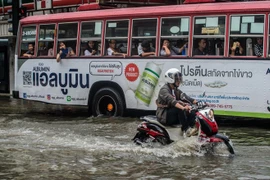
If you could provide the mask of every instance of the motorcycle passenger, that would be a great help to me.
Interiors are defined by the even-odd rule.
[[[156,114],[158,121],[164,125],[172,126],[181,124],[182,126],[181,128],[183,133],[187,131],[187,136],[189,136],[197,132],[196,128],[192,128],[195,124],[195,114],[191,114],[191,108],[188,104],[181,101],[180,96],[182,92],[182,91],[178,89],[178,88],[183,81],[183,79],[182,75],[179,70],[175,68],[170,68],[165,74],[165,78],[166,84],[160,89],[157,101],[156,100],[157,105],[157,109]],[[196,100],[190,97],[186,97],[188,101],[194,103],[192,104],[196,104],[198,102]]]

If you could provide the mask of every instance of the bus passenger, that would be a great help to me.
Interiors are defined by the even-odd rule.
[[[93,41],[88,41],[87,43],[87,47],[85,51],[84,52],[85,57],[86,56],[97,55],[97,51],[98,52],[96,48],[95,47],[95,42]]]
[[[128,55],[124,53],[120,53],[118,49],[116,47],[116,40],[109,40],[109,48],[107,50],[107,55],[112,56],[113,55],[117,56],[122,55],[124,57]]]
[[[48,45],[47,50],[48,48],[48,56],[52,57],[53,56],[54,56],[53,46],[53,42],[49,42]]]
[[[34,54],[34,43],[30,42],[29,44],[28,42],[28,51],[23,54],[23,57],[26,57],[31,58]]]
[[[233,45],[230,50],[231,50],[231,56],[239,56],[243,55],[243,49],[240,43],[241,42],[235,41],[233,44]]]
[[[160,54],[162,56],[170,56],[177,55],[181,54],[183,50],[184,50],[186,46],[184,46],[188,43],[185,43],[181,48],[177,48],[173,46],[171,46],[169,41],[168,40],[164,40],[163,43],[163,44]]]
[[[66,46],[64,42],[60,42],[59,47],[60,50],[59,53],[58,53],[56,58],[57,62],[60,62],[60,60],[66,57],[72,56],[75,55],[75,54],[72,48],[70,47],[66,47]]]
[[[206,50],[206,40],[204,39],[200,39],[198,43],[198,48],[195,49],[193,53],[193,57],[195,55],[207,55]]]
[[[255,44],[254,49],[254,54],[258,57],[264,56],[263,55],[263,41],[262,37],[258,37],[257,40],[257,44]]]
[[[146,57],[148,56],[155,55],[155,50],[152,46],[151,48],[149,41],[145,40],[141,43],[142,44],[138,46],[138,55],[142,57]]]
[[[181,45],[180,51],[182,52],[179,52],[183,54],[181,55],[188,55],[188,39],[184,39],[184,41],[183,45]],[[179,47],[179,46],[178,45],[178,47]]]

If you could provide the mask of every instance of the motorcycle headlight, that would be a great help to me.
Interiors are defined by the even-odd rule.
[[[214,111],[211,109],[210,108],[208,115],[211,120],[214,120]]]

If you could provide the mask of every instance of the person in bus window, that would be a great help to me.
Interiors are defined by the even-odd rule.
[[[23,57],[26,57],[31,58],[34,54],[34,43],[28,43],[28,51],[23,54]]]
[[[60,42],[59,47],[60,50],[59,53],[58,53],[56,58],[57,62],[60,62],[60,60],[66,57],[72,56],[75,55],[75,54],[72,48],[70,47],[66,47],[66,46],[64,42]]]
[[[122,43],[118,45],[117,49],[118,49],[120,53],[127,53],[127,44],[126,43]]]
[[[254,54],[258,57],[264,56],[263,55],[263,41],[262,37],[258,37],[257,40],[257,44],[254,45]]]
[[[148,56],[155,55],[155,50],[154,48],[150,46],[150,44],[148,40],[145,40],[141,43],[142,44],[138,46],[138,55],[142,57],[146,57]]]
[[[170,56],[177,55],[181,54],[183,50],[185,47],[185,45],[180,48],[176,48],[176,47],[170,45],[170,42],[168,40],[164,40],[163,43],[162,50],[161,48],[160,55],[163,56]]]
[[[86,50],[84,51],[84,55],[87,56],[97,55],[97,49],[95,47],[95,42],[93,41],[88,41],[87,44]]]
[[[48,56],[52,57],[53,56],[54,56],[53,46],[53,42],[49,42],[48,45],[47,50],[48,48]]]
[[[195,55],[207,55],[206,50],[206,40],[204,39],[200,39],[198,43],[198,48],[195,49],[193,53],[193,57]]]
[[[113,55],[117,56],[121,55],[125,57],[127,54],[123,53],[120,53],[118,49],[116,47],[116,40],[109,40],[109,47],[107,49],[107,55],[112,56]]]
[[[231,56],[239,56],[243,55],[243,49],[239,41],[236,41],[232,44],[234,45],[230,48],[231,52]]]
[[[180,50],[182,55],[188,55],[188,39],[184,39],[184,41],[183,46],[182,44]]]

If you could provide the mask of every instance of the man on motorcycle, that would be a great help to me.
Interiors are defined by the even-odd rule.
[[[181,124],[182,126],[181,128],[183,133],[186,132],[188,136],[192,135],[196,133],[196,128],[192,128],[195,124],[195,114],[191,114],[191,107],[186,103],[182,101],[181,102],[180,96],[182,92],[182,91],[178,89],[178,88],[183,81],[182,75],[179,70],[175,68],[170,68],[165,74],[165,78],[166,84],[160,89],[157,101],[156,100],[157,106],[157,108],[156,115],[159,122],[165,125],[174,126],[172,125],[177,125]],[[190,97],[186,97],[188,101],[194,103],[192,104],[196,104],[198,102],[196,100]]]

